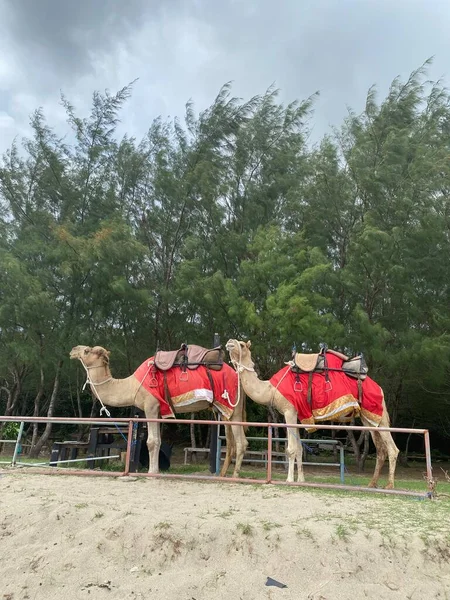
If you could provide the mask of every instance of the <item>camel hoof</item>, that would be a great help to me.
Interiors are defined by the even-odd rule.
[[[289,483],[294,483],[294,479],[292,478],[287,478],[286,482]]]
[[[304,476],[299,477],[297,479],[297,483],[304,483],[305,481],[305,480]]]
[[[384,489],[389,490],[394,489],[394,484],[391,482],[389,482],[385,487]]]
[[[377,482],[371,481],[368,485],[369,488],[377,488]]]

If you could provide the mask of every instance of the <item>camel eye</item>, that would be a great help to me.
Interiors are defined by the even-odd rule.
[[[84,350],[85,355],[86,354],[88,354],[90,350],[87,348]]]

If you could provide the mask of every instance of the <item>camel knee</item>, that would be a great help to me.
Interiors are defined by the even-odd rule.
[[[289,462],[290,461],[295,460],[296,456],[297,456],[297,452],[295,448],[289,448],[289,446],[286,450],[286,456]]]
[[[155,452],[159,452],[159,450],[161,443],[159,440],[151,439],[147,441],[147,446],[149,454],[150,455]]]
[[[245,438],[242,440],[240,440],[236,442],[236,451],[237,455],[244,455],[247,450],[249,444],[248,440]]]

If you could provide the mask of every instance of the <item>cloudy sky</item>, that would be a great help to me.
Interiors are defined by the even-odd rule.
[[[185,101],[192,98],[197,110],[207,108],[223,83],[232,80],[234,93],[245,99],[262,92],[274,82],[280,89],[282,101],[303,99],[320,90],[313,122],[313,138],[318,139],[330,126],[341,121],[349,106],[361,111],[368,88],[376,82],[382,96],[395,76],[406,77],[429,57],[435,56],[429,75],[432,79],[443,78],[450,86],[450,0],[0,0],[0,152],[8,147],[16,136],[19,140],[29,132],[29,114],[42,105],[50,123],[60,134],[65,132],[65,114],[58,102],[62,90],[83,116],[88,110],[94,89],[115,91],[138,77],[133,95],[122,115],[121,129],[139,137],[143,135],[154,117],[183,115]]]

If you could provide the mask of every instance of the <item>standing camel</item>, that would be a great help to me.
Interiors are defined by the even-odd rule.
[[[167,390],[174,400],[172,413],[195,412],[210,408],[213,404],[223,410],[225,405],[215,401],[210,379],[203,383],[199,391],[194,384],[200,375],[195,376],[195,371],[185,373],[186,378],[182,379],[179,368],[173,367],[168,371],[169,379],[163,379],[162,374],[152,369],[152,361],[147,361],[132,375],[124,379],[114,379],[109,368],[109,351],[99,346],[92,347],[79,345],[73,348],[70,353],[70,359],[79,359],[87,373],[87,381],[97,399],[104,405],[116,407],[135,406],[144,411],[146,418],[150,419],[159,418],[163,407],[161,399],[165,397]],[[243,457],[248,444],[242,425],[225,426],[227,438],[226,457],[220,475],[225,476],[233,455],[236,454],[233,477],[239,477]],[[223,364],[221,370],[216,372],[221,376],[221,381],[226,382],[229,388],[236,390],[236,397],[230,397],[227,409],[231,421],[245,421],[245,394],[240,389],[237,375],[229,365]],[[161,442],[159,423],[149,422],[147,426],[147,445],[149,453],[149,473],[156,474],[159,470],[159,453]],[[171,390],[171,381],[183,380],[184,396],[185,402],[177,406]],[[199,367],[198,372],[205,368]]]
[[[260,380],[256,374],[250,351],[251,343],[231,339],[226,343],[226,348],[230,355],[231,361],[239,375],[245,393],[254,401],[259,404],[276,408],[284,417],[286,424],[297,424],[299,415],[293,403],[287,400],[273,384],[269,381]],[[398,451],[390,432],[380,431],[371,431],[372,438],[376,448],[377,456],[375,470],[368,487],[377,487],[381,469],[387,457],[389,458],[389,475],[386,489],[392,489],[394,485],[394,478]],[[287,428],[287,434],[288,442],[286,452],[289,464],[287,482],[294,482],[295,461],[297,460],[298,482],[304,482],[301,442],[296,428]],[[390,427],[389,417],[382,392],[378,385],[382,399],[382,413],[377,425],[384,427]],[[347,395],[344,401],[350,406],[355,406],[358,412],[359,405],[357,397]],[[363,426],[373,426],[374,422],[362,410],[360,416]],[[332,420],[344,422],[348,420],[349,413],[347,408],[347,415],[343,412]],[[313,424],[315,419],[310,419],[302,421]],[[321,421],[329,420],[322,416]],[[290,367],[286,368],[287,373]]]

